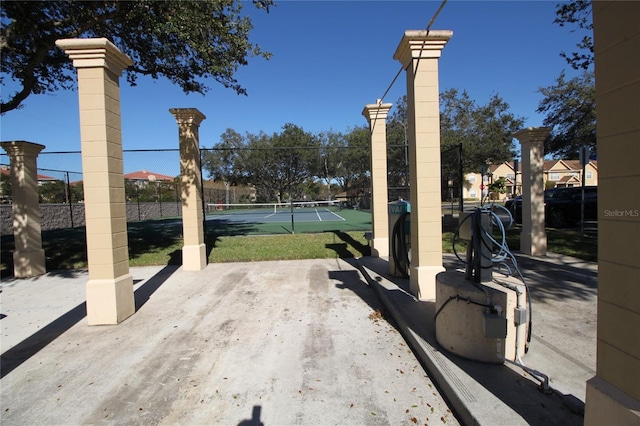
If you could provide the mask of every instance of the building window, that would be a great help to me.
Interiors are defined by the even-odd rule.
[[[469,194],[471,199],[472,198],[477,198],[476,191],[476,189],[475,188],[471,188]]]
[[[550,180],[555,181],[559,180],[560,179],[559,174],[560,173],[550,173]]]
[[[470,175],[468,178],[469,183],[475,183],[476,181],[476,176],[474,175]]]
[[[592,172],[590,171],[586,171],[586,178],[588,179],[592,179]]]
[[[510,173],[506,175],[507,179],[514,180],[515,180],[515,174],[511,173]]]

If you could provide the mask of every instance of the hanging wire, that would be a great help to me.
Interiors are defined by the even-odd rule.
[[[389,92],[393,86],[404,69],[404,65],[401,65],[400,68],[387,88],[382,96],[377,102],[378,106],[382,104],[386,96]],[[439,7],[431,19],[426,27],[427,35],[431,27],[444,7],[448,0],[443,0]],[[372,135],[374,130],[377,119],[374,119],[370,131],[370,135]]]

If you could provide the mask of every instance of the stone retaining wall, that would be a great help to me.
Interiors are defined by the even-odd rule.
[[[60,229],[85,226],[85,213],[83,204],[72,204],[70,209],[69,204],[40,204],[41,222],[41,229],[44,230]],[[151,202],[143,203],[127,203],[127,221],[131,222],[151,219],[173,217],[178,217],[182,215],[182,208],[181,204],[174,202],[165,202],[161,203]],[[11,204],[2,204],[0,207],[0,235],[10,235],[13,233],[12,228],[13,217]]]

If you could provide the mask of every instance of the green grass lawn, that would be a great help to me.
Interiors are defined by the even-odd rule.
[[[316,229],[312,233],[301,224],[294,235],[285,229],[279,235],[260,235],[261,230],[250,224],[231,223],[224,226],[208,226],[205,240],[209,262],[226,262],[328,258],[353,258],[369,255],[370,250],[363,232],[371,227],[362,221],[353,231],[334,226],[333,229]],[[128,223],[128,234],[130,266],[181,264],[182,232],[181,222],[175,219]],[[84,227],[43,232],[43,248],[45,252],[47,270],[79,269],[87,267],[87,260]],[[548,251],[568,255],[591,261],[597,261],[597,238],[581,236],[577,231],[547,229]],[[1,243],[1,277],[11,276],[13,272],[12,251],[14,247],[13,236],[3,236]],[[507,231],[507,242],[511,250],[519,250],[520,227],[515,227]],[[452,253],[453,228],[443,230],[443,252]],[[456,246],[459,253],[464,255],[464,244]]]

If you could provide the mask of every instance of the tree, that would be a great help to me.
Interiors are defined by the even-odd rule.
[[[504,177],[500,177],[488,185],[488,189],[491,199],[499,199],[498,194],[502,194],[506,193],[507,189],[507,179]]]
[[[369,126],[357,126],[352,129],[345,135],[348,149],[345,149],[343,153],[343,165],[340,175],[335,178],[343,189],[349,193],[356,196],[361,196],[365,191],[369,193],[371,182],[370,166],[371,150],[371,132]]]
[[[55,46],[55,40],[65,38],[106,37],[133,59],[134,65],[125,70],[127,81],[134,86],[138,75],[148,75],[155,79],[165,77],[188,93],[193,92],[204,94],[209,88],[202,80],[211,78],[240,94],[247,93],[233,76],[240,65],[247,65],[247,57],[260,56],[268,59],[271,55],[247,40],[252,26],[249,17],[241,16],[242,2],[238,0],[192,0],[174,1],[136,0],[129,1],[105,0],[100,1],[5,1],[0,10],[0,51],[3,83],[6,76],[20,84],[21,89],[2,100],[0,112],[4,113],[19,107],[29,95],[46,93],[74,87],[73,68],[65,54]],[[273,0],[253,0],[256,7],[268,10]]]
[[[595,80],[593,71],[584,71],[582,75],[566,80],[564,71],[560,74],[554,85],[544,88],[540,88],[539,92],[543,94],[544,98],[539,104],[537,112],[546,114],[543,125],[553,127],[553,131],[545,143],[545,153],[554,155],[558,158],[577,159],[580,147],[587,146],[595,153],[596,146]]]
[[[407,125],[406,99],[406,95],[399,98],[387,126],[387,156],[388,178],[388,185],[390,189],[390,198],[408,198],[407,192],[409,181]]]
[[[66,185],[63,181],[59,180],[53,180],[55,181],[43,182],[39,187],[39,201],[42,203],[63,203],[66,198]]]
[[[244,144],[244,137],[232,129],[228,128],[221,136],[221,141],[214,145],[212,150],[202,150],[202,166],[203,170],[208,171],[211,177],[216,181],[221,181],[225,186],[225,203],[230,203],[230,186],[237,185],[242,182],[242,174],[240,158]]]
[[[286,124],[281,132],[269,136],[262,132],[257,135],[247,133],[245,138],[229,128],[222,136],[222,141],[214,146],[212,152],[204,155],[203,168],[211,174],[215,179],[234,184],[252,185],[256,188],[258,200],[264,202],[282,201],[289,198],[300,199],[306,194],[305,190],[312,182],[318,163],[319,142],[317,137],[292,124]]]
[[[10,173],[1,173],[0,176],[0,194],[3,198],[3,202],[5,202],[5,200],[10,200],[12,195],[11,190],[11,177]]]
[[[570,2],[557,4],[556,9],[556,18],[553,22],[562,26],[569,24],[573,25],[577,25],[578,29],[584,30],[588,32],[577,45],[579,51],[568,54],[565,52],[561,52],[561,56],[576,70],[581,69],[587,70],[593,62],[594,58],[592,31],[593,27],[592,20],[592,9],[591,0],[574,0]],[[576,32],[575,28],[570,32]]]
[[[486,105],[477,105],[475,101],[470,98],[466,90],[461,93],[456,89],[449,89],[440,95],[440,113],[442,187],[443,199],[448,196],[447,183],[450,177],[454,180],[454,187],[459,187],[459,156],[457,147],[462,143],[463,151],[463,173],[478,172],[485,166],[511,160],[515,154],[512,134],[523,126],[525,120],[509,112],[509,105],[497,94],[493,94]]]
[[[320,133],[318,136],[319,141],[322,146],[318,160],[319,161],[316,167],[315,175],[322,180],[327,189],[326,194],[326,199],[330,201],[333,197],[331,187],[332,183],[341,175],[345,169],[345,155],[348,148],[347,139],[344,134],[330,130],[330,131]]]

